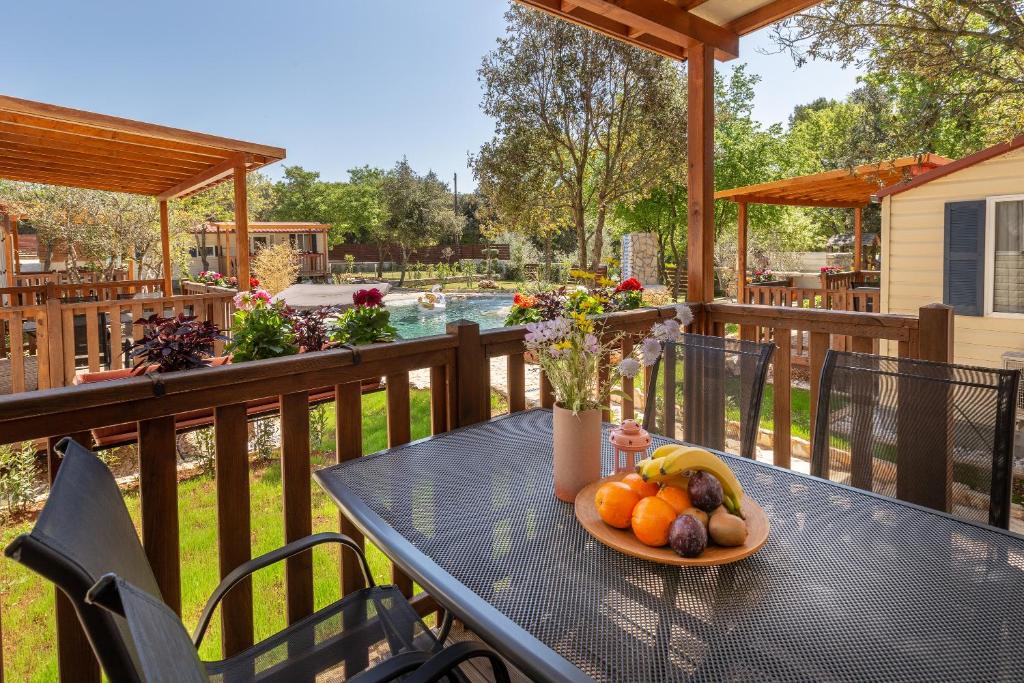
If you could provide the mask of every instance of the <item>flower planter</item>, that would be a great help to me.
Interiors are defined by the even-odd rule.
[[[77,372],[73,381],[73,385],[78,385],[122,379],[135,376],[141,376],[152,372],[155,366],[151,366],[144,371],[139,371],[133,368],[126,368],[93,372]],[[212,358],[209,367],[216,367],[230,363],[230,356],[221,356]]]
[[[785,279],[779,279],[767,281],[749,283],[748,286],[753,287],[759,286],[770,287],[788,287],[791,283],[791,279],[787,278]]]

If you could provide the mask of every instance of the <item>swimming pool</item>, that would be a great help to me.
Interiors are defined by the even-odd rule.
[[[466,319],[478,323],[481,329],[488,329],[502,326],[512,304],[512,294],[489,294],[463,297],[458,295],[449,295],[446,309],[423,310],[413,301],[386,304],[391,314],[391,322],[398,331],[399,336],[404,339],[443,334],[447,323],[455,320]]]

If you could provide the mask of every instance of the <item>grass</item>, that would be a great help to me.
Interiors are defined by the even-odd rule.
[[[57,679],[53,587],[13,561],[4,560],[0,574],[0,609],[3,632],[3,659],[7,681],[52,681]],[[179,483],[179,517],[183,618],[189,632],[194,627],[205,600],[218,583],[215,481],[207,474]],[[267,552],[284,544],[281,482],[279,461],[253,464],[250,479],[250,499],[253,556]],[[255,633],[257,640],[272,635],[286,625],[283,562],[255,573],[253,580]],[[340,598],[337,547],[323,545],[313,551],[315,602],[317,609]],[[381,392],[363,397],[363,454],[382,450],[387,444],[385,393]],[[312,486],[313,532],[338,530],[338,509],[315,482]],[[411,433],[413,440],[430,435],[430,396],[427,390],[411,391]],[[378,550],[368,543],[367,556],[377,582],[390,583],[390,561]],[[200,653],[204,659],[218,659],[222,634],[218,614],[205,638]],[[0,545],[5,546],[17,535],[31,530],[32,519],[0,528]],[[136,526],[140,527],[140,503],[137,491],[126,493],[125,500]],[[320,450],[329,454],[333,449],[333,410],[328,410],[328,429]],[[492,413],[499,414],[508,410],[504,398],[492,393]],[[328,455],[314,456],[314,468],[330,464]]]
[[[809,390],[796,387],[791,387],[791,436],[810,440],[810,394]],[[761,410],[760,428],[774,432],[774,398],[773,385],[766,383],[764,397]],[[729,420],[739,421],[741,415],[737,406],[731,402],[727,410],[727,416]],[[730,396],[739,395],[730,390]]]

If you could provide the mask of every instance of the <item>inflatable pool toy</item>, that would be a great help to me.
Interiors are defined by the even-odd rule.
[[[418,297],[417,302],[419,306],[422,310],[444,310],[446,307],[446,297],[441,291],[440,285],[435,285],[430,292],[425,293]]]

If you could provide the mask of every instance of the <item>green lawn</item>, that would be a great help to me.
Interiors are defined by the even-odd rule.
[[[810,397],[809,390],[791,387],[791,435],[805,439],[810,440],[810,411],[809,407]],[[772,384],[766,384],[764,397],[761,410],[760,427],[770,431],[774,431],[774,396]],[[727,411],[728,419],[738,421],[740,416],[738,408],[731,404]]]
[[[51,681],[57,679],[52,587],[12,561],[3,560],[0,575],[0,611],[2,615],[3,653],[6,681]],[[179,517],[182,571],[182,602],[185,625],[191,632],[205,600],[218,583],[216,539],[216,493],[212,476],[199,476],[179,484]],[[252,467],[251,482],[252,549],[255,556],[284,544],[279,463],[275,461]],[[286,625],[282,563],[256,573],[253,580],[256,639],[271,635]],[[322,607],[339,598],[338,549],[327,545],[314,551],[314,576],[316,607]],[[387,446],[385,394],[381,391],[363,398],[363,451],[370,454]],[[338,511],[316,483],[312,485],[313,531],[337,531]],[[412,439],[421,438],[430,434],[430,396],[427,390],[411,391]],[[372,545],[366,551],[376,580],[390,582],[390,562]],[[200,654],[207,659],[216,659],[220,651],[220,624],[218,615],[205,639]],[[4,547],[17,535],[30,530],[31,520],[0,528],[0,542]],[[333,406],[327,406],[328,429],[320,449],[329,454],[333,449]],[[138,493],[127,493],[125,500],[138,527],[140,510]],[[496,415],[507,410],[504,400],[492,394],[492,409]],[[329,456],[315,456],[314,468],[329,464]]]

